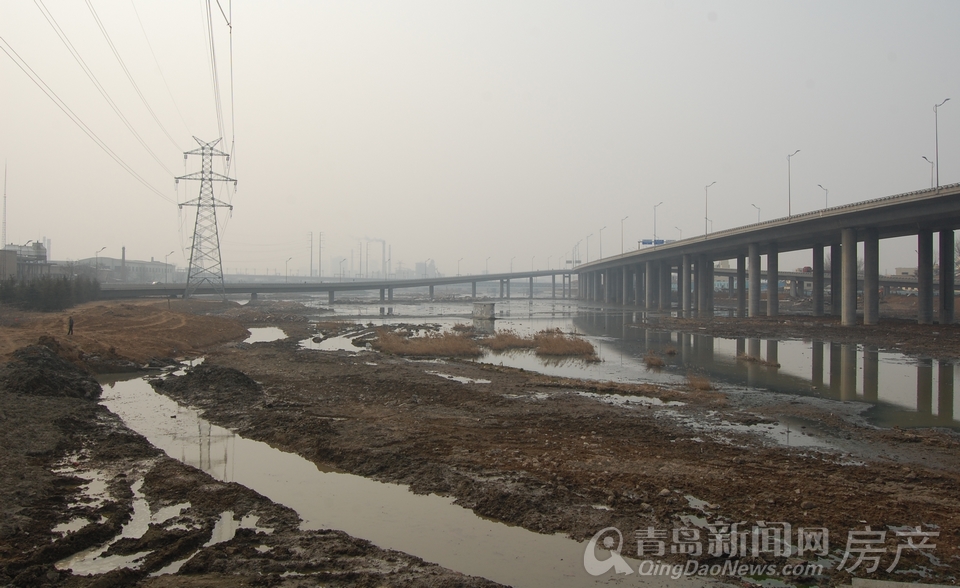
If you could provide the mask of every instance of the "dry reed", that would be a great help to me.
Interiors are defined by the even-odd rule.
[[[590,361],[599,361],[594,348],[590,342],[575,336],[567,335],[558,329],[550,331],[546,330],[538,333],[532,338],[536,345],[536,354],[540,356],[563,357],[578,357]]]
[[[515,349],[531,349],[536,347],[537,343],[533,337],[522,337],[512,330],[504,330],[496,333],[495,335],[481,339],[479,344],[490,349],[495,352],[500,352]]]
[[[379,334],[378,339],[372,343],[373,348],[385,353],[404,356],[455,357],[475,357],[481,355],[481,351],[476,342],[469,338],[457,333],[430,333],[422,337],[412,337],[406,338],[391,332],[384,332]]]
[[[777,362],[773,362],[765,360],[759,357],[744,354],[740,354],[736,357],[738,361],[743,361],[755,363],[759,365],[770,367],[774,367],[778,368],[781,367],[781,364]]]
[[[664,360],[653,352],[652,351],[648,351],[644,358],[645,365],[649,368],[659,368],[664,366],[665,364]]]
[[[687,376],[687,381],[691,388],[702,391],[714,390],[714,387],[708,379],[702,376],[691,374]]]
[[[663,351],[665,355],[673,356],[677,355],[678,351],[676,347],[671,345],[668,345]]]

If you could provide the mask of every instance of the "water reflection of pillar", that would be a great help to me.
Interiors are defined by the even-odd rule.
[[[856,349],[856,344],[841,344],[841,367],[840,396],[842,400],[856,400],[856,395],[857,368]]]
[[[840,398],[840,373],[841,369],[840,350],[840,343],[830,343],[829,373],[830,391],[829,397]]]
[[[932,359],[920,359],[917,368],[917,410],[919,414],[928,415],[932,413]]]
[[[644,345],[644,350],[650,350],[652,346],[651,335],[651,329],[642,329],[643,333]]]
[[[766,360],[770,367],[775,367],[779,364],[778,357],[778,341],[774,339],[767,340]]]
[[[714,337],[705,335],[700,337],[701,348],[698,356],[702,364],[707,365],[711,365],[714,360]]]
[[[812,357],[811,378],[813,387],[819,391],[818,393],[822,393],[823,383],[823,364],[824,360],[823,341],[813,341],[811,347]]]
[[[865,400],[872,402],[876,402],[878,398],[879,379],[878,375],[879,365],[877,347],[872,347],[864,346],[863,357],[863,392]]]
[[[748,350],[747,355],[753,358],[760,359],[760,348],[761,342],[759,338],[749,338],[748,341]]]
[[[946,423],[951,423],[953,419],[954,389],[954,367],[952,363],[942,361],[938,361],[938,415],[941,420]]]
[[[747,381],[749,386],[754,386],[758,384],[759,377],[761,368],[758,362],[754,361],[746,361],[747,370]],[[761,342],[759,338],[749,338],[747,341],[747,356],[753,358],[759,359]]]
[[[692,354],[692,342],[694,335],[686,333],[680,333],[681,343],[681,358],[683,364],[688,364],[694,362],[694,357]]]

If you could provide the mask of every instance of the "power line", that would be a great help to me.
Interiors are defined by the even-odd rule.
[[[0,43],[4,44],[0,48],[44,93],[49,98],[92,140],[120,166],[144,186],[164,200],[172,204],[176,202],[151,185],[125,162],[97,136],[36,73],[1,35]]]
[[[106,101],[111,108],[141,145],[164,170],[171,175],[173,174],[151,148],[147,144],[125,116],[89,67],[85,62],[57,22],[41,0],[35,0],[35,4],[78,64]]]
[[[144,26],[135,5],[134,0],[130,0],[145,40],[152,55],[162,80],[181,121],[188,133],[192,134],[186,121],[171,91],[155,53],[150,42]]]
[[[140,98],[142,102],[156,123],[178,151],[183,151],[162,123],[148,102],[123,61],[121,57],[94,8],[90,0],[85,0],[90,11],[110,48],[124,72],[128,80],[131,84]]]

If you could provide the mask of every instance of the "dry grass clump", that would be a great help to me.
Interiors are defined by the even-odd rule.
[[[558,329],[550,331],[546,330],[537,333],[533,338],[536,348],[536,355],[541,356],[564,357],[578,357],[590,361],[600,361],[591,343],[578,337],[565,334]]]
[[[781,367],[781,364],[777,362],[773,362],[765,360],[759,357],[744,354],[740,354],[736,357],[738,361],[743,361],[755,363],[759,365],[778,368]]]
[[[678,351],[677,348],[671,345],[669,345],[664,349],[663,353],[666,355],[673,356],[677,355]]]
[[[648,351],[644,358],[644,362],[648,368],[660,368],[666,365],[665,364],[664,360],[658,355],[652,351]]]
[[[479,344],[490,349],[495,352],[500,352],[515,349],[530,349],[535,348],[537,344],[534,337],[522,337],[512,330],[504,330],[496,333],[495,335],[481,339]]]
[[[468,337],[457,333],[430,333],[422,337],[404,337],[392,332],[381,332],[376,341],[372,342],[372,347],[381,352],[404,356],[455,357],[475,357],[481,355],[481,351],[477,343]]]
[[[462,323],[456,323],[452,328],[453,331],[458,333],[471,334],[475,331],[473,325]]]
[[[715,388],[708,379],[699,375],[689,374],[687,378],[688,385],[695,390],[706,391],[712,390]]]

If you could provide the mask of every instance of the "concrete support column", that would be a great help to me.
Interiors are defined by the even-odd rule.
[[[864,244],[864,285],[863,289],[864,301],[864,325],[877,325],[879,318],[879,237],[877,229],[871,227],[865,231]]]
[[[706,285],[707,291],[707,310],[712,316],[714,309],[715,285],[715,270],[713,260],[708,258],[706,259],[707,273],[707,281]]]
[[[385,300],[385,289],[383,288],[382,287],[379,291],[379,298],[380,302],[384,302]]]
[[[602,272],[603,292],[603,296],[602,300],[605,304],[610,302],[611,287],[610,286],[610,270],[605,270]]]
[[[812,269],[813,273],[812,286],[813,310],[814,316],[823,316],[824,312],[824,246],[821,244],[814,244],[812,254]]]
[[[628,278],[629,278],[627,266],[623,266],[621,270],[621,292],[620,305],[628,305],[629,283]]]
[[[500,291],[499,298],[502,299],[504,298],[504,292],[505,288],[504,281],[502,278],[501,280],[499,280]]]
[[[735,276],[731,275],[732,276],[728,276],[728,284],[727,288],[728,294],[728,298],[733,298],[735,294]]]
[[[919,230],[918,236],[918,324],[933,324],[933,247],[932,230]]]
[[[556,299],[556,276],[555,274],[551,276],[551,297],[552,299]]]
[[[646,310],[654,310],[655,297],[656,277],[655,278],[656,267],[653,261],[647,261],[645,269],[645,302],[644,306]]]
[[[712,264],[706,256],[700,255],[698,262],[699,275],[697,296],[698,300],[698,315],[703,318],[710,309],[708,286],[710,286],[709,270],[712,269]]]
[[[701,256],[692,257],[692,306],[691,311],[693,316],[698,315],[701,308],[700,303],[700,296],[699,294],[701,286],[701,271],[702,263]]]
[[[746,317],[746,309],[747,305],[746,296],[746,257],[741,255],[737,255],[737,290],[736,294],[737,298],[737,316],[741,318]]]
[[[660,263],[659,290],[659,306],[660,310],[670,310],[672,305],[671,302],[671,284],[672,280],[671,271],[671,266],[669,262],[665,261]]]
[[[779,312],[779,276],[778,265],[779,255],[778,248],[776,243],[770,243],[767,257],[767,291],[768,295],[767,310],[767,316],[778,316]]]
[[[333,290],[328,291],[328,304],[332,305],[333,303],[334,305],[335,294]]]
[[[798,284],[798,278],[791,278],[790,293],[791,298],[798,298],[800,295]]]
[[[258,293],[256,292],[252,292],[250,295],[250,301],[254,301],[258,299]]]
[[[533,298],[534,288],[534,278],[531,276],[529,279],[529,298],[531,299]]]
[[[939,297],[939,324],[950,324],[954,322],[955,318],[955,261],[954,234],[953,230],[940,230],[939,235],[940,272],[939,281],[940,288]]]
[[[854,326],[858,323],[856,317],[857,299],[857,244],[856,229],[846,228],[841,231],[842,263],[842,278],[841,325],[846,326]]]
[[[691,284],[691,254],[683,254],[680,267],[680,278],[679,282],[680,292],[680,311],[683,318],[691,318],[691,294],[690,290]]]
[[[394,289],[392,288],[388,288],[387,294],[388,298],[388,301],[393,301],[393,297]]]
[[[511,298],[511,279],[507,278],[506,280],[505,278],[506,294],[506,298],[509,299]]]
[[[749,266],[748,317],[755,317],[760,316],[760,300],[761,280],[760,253],[759,244],[755,243],[751,243],[748,247]]]
[[[430,285],[429,288],[429,299],[432,300],[434,299],[434,285]]]
[[[475,299],[477,298],[477,282],[475,281],[471,283],[472,289],[472,298]]]
[[[637,264],[634,271],[635,279],[635,305],[639,307],[643,305],[644,301],[644,281],[645,277],[644,270],[644,264]]]
[[[831,251],[831,265],[830,269],[831,279],[831,315],[836,316],[840,316],[843,285],[842,282],[842,253],[840,244],[832,244],[830,249]]]

